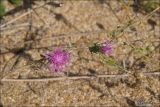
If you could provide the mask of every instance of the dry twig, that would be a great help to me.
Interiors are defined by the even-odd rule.
[[[33,12],[33,10],[39,8],[43,6],[49,2],[51,1],[48,1],[48,2],[38,6],[34,6],[33,9],[28,9],[30,10],[21,15],[12,20],[8,21],[8,22],[3,24],[3,25],[0,26],[0,28],[2,28],[18,20],[19,19],[20,19],[25,16]]]

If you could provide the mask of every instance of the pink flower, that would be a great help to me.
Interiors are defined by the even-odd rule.
[[[45,55],[46,59],[48,59],[48,60],[50,64],[50,65],[49,67],[51,71],[55,72],[60,71],[64,71],[64,70],[66,66],[69,61],[70,57],[69,58],[69,53],[66,51],[60,48],[55,49],[53,52],[51,52]]]
[[[107,41],[103,43],[102,43],[100,47],[100,52],[104,54],[109,55],[112,53],[113,49],[113,44],[111,42]]]

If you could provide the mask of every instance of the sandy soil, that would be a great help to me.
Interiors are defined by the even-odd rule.
[[[147,13],[143,14],[134,12],[132,7],[121,2],[100,0],[88,1],[87,0],[73,1],[75,0],[52,2],[45,0],[50,3],[46,3],[43,1],[36,1],[31,10],[30,9],[26,10],[22,9],[12,15],[6,15],[1,23],[2,29],[1,27],[0,46],[0,78],[4,80],[0,81],[0,105],[7,106],[26,106],[31,107],[38,106],[136,106],[140,105],[147,106],[156,106],[160,105],[159,101],[160,97],[160,92],[159,63],[159,39],[160,25],[159,16],[154,12],[152,17],[146,18]],[[90,46],[96,42],[102,43],[106,40],[110,40],[113,41],[115,47],[112,55],[120,66],[121,65],[127,68],[128,72],[127,71],[128,76],[120,78],[116,77],[110,78],[95,78],[70,80],[68,79],[52,81],[5,81],[4,79],[19,79],[39,78],[43,79],[47,78],[72,76],[87,75],[121,74],[126,73],[122,70],[117,69],[115,66],[112,66],[102,63],[97,54],[91,53],[88,48]],[[46,62],[38,61],[42,58],[41,56],[50,50],[54,50],[56,46],[61,46],[67,49],[71,55],[71,60],[65,72],[53,73],[48,70],[46,66]],[[138,52],[133,50],[129,45],[132,45],[137,48],[149,46],[150,50]],[[126,25],[132,19],[137,22],[129,26],[119,33],[118,29]],[[19,18],[11,24],[3,26],[8,22],[13,20]],[[31,12],[20,19],[19,17],[28,12]],[[149,20],[156,23],[154,26],[149,23]],[[11,6],[8,3],[8,7],[12,10]],[[145,75],[146,72],[153,74]],[[61,4],[61,6],[54,4],[56,3]],[[73,45],[75,47],[68,48]],[[154,75],[155,71],[158,75]],[[113,33],[114,30],[115,36]]]

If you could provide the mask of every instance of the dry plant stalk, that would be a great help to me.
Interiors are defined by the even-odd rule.
[[[58,77],[48,78],[44,78],[30,79],[6,79],[8,78],[4,79],[3,79],[0,81],[5,82],[36,82],[47,81],[51,81],[66,80],[73,80],[84,79],[88,79],[103,78],[122,78],[130,76],[129,74],[114,74],[108,75],[110,74],[106,75],[108,74],[104,75],[100,75],[88,76],[90,75],[86,76],[88,75],[84,76],[72,76],[66,77],[68,76],[62,77]],[[160,72],[155,72],[151,73],[147,72],[146,73],[142,73],[146,76],[152,76],[150,75],[160,76]]]

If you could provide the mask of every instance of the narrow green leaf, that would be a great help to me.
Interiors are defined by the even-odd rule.
[[[0,17],[4,16],[5,14],[5,7],[1,2],[0,4]]]
[[[10,3],[17,6],[20,5],[20,4],[22,0],[9,0]]]
[[[115,62],[114,58],[106,56],[107,55],[100,54],[100,57],[102,61],[109,65],[114,66],[116,65],[116,60]]]

